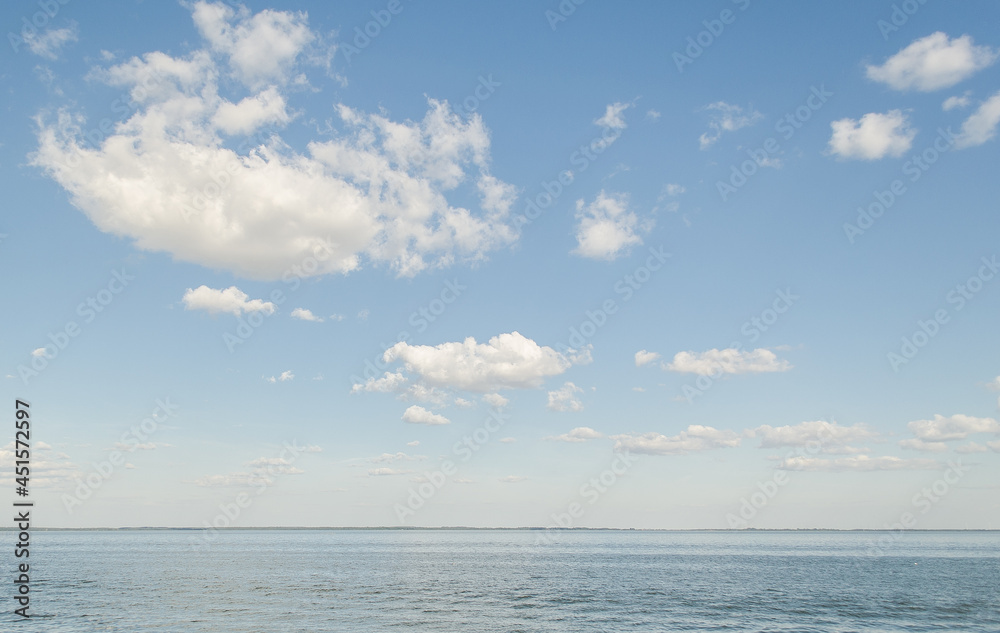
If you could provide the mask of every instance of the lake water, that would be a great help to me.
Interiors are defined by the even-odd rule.
[[[540,541],[537,531],[469,530],[406,531],[392,530],[257,530],[221,532],[207,548],[191,549],[192,531],[136,531],[33,532],[31,554],[32,584],[31,621],[14,617],[10,589],[4,590],[1,630],[71,632],[135,632],[426,631],[456,632],[783,631],[1000,631],[1000,532],[912,532],[896,536],[867,532],[700,532],[562,531]],[[6,588],[13,578],[13,534],[2,535]]]

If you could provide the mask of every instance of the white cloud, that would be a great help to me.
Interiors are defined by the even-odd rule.
[[[920,420],[909,422],[908,427],[918,439],[930,442],[939,442],[966,438],[972,433],[1000,433],[1000,423],[991,418],[980,418],[959,414],[948,417],[936,414],[932,420]]]
[[[965,120],[955,143],[957,149],[966,148],[980,145],[994,139],[1000,119],[1000,90],[981,104],[977,110]]]
[[[985,446],[971,441],[969,443],[955,448],[955,452],[962,454],[969,454],[985,452],[989,449]]]
[[[740,106],[719,101],[706,106],[705,109],[713,113],[709,124],[710,132],[703,133],[699,138],[701,149],[706,149],[720,139],[723,133],[735,131],[754,124],[763,118],[762,114],[750,107],[745,110]]]
[[[687,429],[674,436],[667,436],[654,432],[642,434],[623,434],[610,437],[615,441],[614,451],[626,450],[638,454],[672,455],[685,454],[719,448],[738,447],[741,442],[739,435],[731,430],[719,430],[709,426],[690,425]]]
[[[630,104],[616,102],[607,106],[604,115],[594,121],[594,124],[614,130],[623,130],[626,126],[623,114],[630,106]]]
[[[304,59],[304,50],[317,36],[308,30],[305,14],[267,10],[251,15],[248,10],[201,2],[192,5],[193,18],[207,44],[179,58],[156,51],[92,73],[91,78],[128,91],[138,109],[94,148],[81,135],[83,117],[66,110],[38,116],[38,149],[30,158],[69,193],[71,201],[102,231],[131,239],[139,249],[168,252],[176,259],[263,280],[277,279],[295,266],[316,276],[357,270],[364,260],[387,264],[400,276],[412,276],[424,270],[448,266],[459,260],[475,261],[517,239],[509,214],[513,190],[490,175],[490,136],[479,114],[463,120],[444,102],[428,99],[428,110],[422,120],[400,122],[337,105],[341,134],[309,141],[301,151],[285,143],[278,132],[289,120],[284,81]],[[479,210],[451,205],[446,194],[480,201]],[[229,134],[252,135],[236,152],[225,144]],[[309,260],[317,266],[301,268]]]
[[[246,135],[265,125],[280,125],[287,124],[291,119],[286,110],[286,103],[284,98],[273,86],[258,94],[244,98],[239,103],[223,102],[212,117],[212,124],[220,131],[229,135]]]
[[[292,475],[301,474],[305,471],[293,465],[291,461],[277,457],[260,457],[249,462],[245,465],[250,467],[250,471],[239,471],[221,475],[204,476],[193,481],[195,485],[207,487],[258,486],[262,483],[270,484],[274,482],[272,477],[279,475]]]
[[[582,402],[577,398],[576,394],[584,391],[571,382],[566,382],[560,389],[548,392],[548,398],[547,409],[559,412],[578,412],[584,409]]]
[[[384,453],[379,456],[368,459],[370,463],[389,463],[401,461],[419,461],[427,458],[424,456],[412,456],[402,452],[395,453]]]
[[[454,401],[454,405],[464,408],[468,408],[474,406],[473,402],[460,397],[456,397]]]
[[[385,362],[398,361],[404,363],[406,370],[418,374],[427,385],[485,393],[504,388],[535,388],[540,386],[545,378],[563,373],[573,364],[573,360],[549,347],[541,346],[516,331],[492,337],[487,343],[479,344],[471,336],[460,342],[447,342],[436,346],[416,345],[401,342],[388,349],[382,357]]]
[[[57,59],[61,48],[68,43],[78,41],[77,29],[75,24],[70,27],[58,29],[49,29],[40,34],[32,32],[24,34],[24,41],[30,51],[34,54],[50,60]]]
[[[947,452],[948,446],[943,442],[930,442],[917,438],[911,438],[899,441],[899,446],[904,449],[926,452]]]
[[[988,441],[986,444],[989,448],[995,452],[1000,452],[1000,440],[996,440],[998,441]]]
[[[271,383],[290,381],[294,379],[294,374],[290,369],[281,373],[278,377],[272,376],[263,378],[265,381]]]
[[[490,393],[482,396],[482,400],[495,409],[501,409],[505,407],[509,404],[509,399],[497,393]]]
[[[575,234],[578,245],[572,252],[584,257],[611,261],[627,253],[630,247],[643,243],[638,233],[647,232],[652,226],[652,221],[640,222],[636,214],[628,210],[628,197],[623,194],[607,194],[602,190],[593,202],[587,206],[582,198],[576,202],[576,214],[577,223]]]
[[[791,457],[780,462],[778,468],[785,470],[798,471],[871,471],[894,470],[917,470],[936,469],[941,466],[936,460],[922,459],[902,459],[894,456],[872,457],[865,455],[854,456],[834,459],[829,459],[805,457]]]
[[[967,107],[970,102],[971,91],[968,91],[960,96],[952,96],[946,99],[942,104],[942,109],[945,111],[949,111],[953,109],[961,109]]]
[[[417,440],[413,440],[415,441],[407,442],[406,445],[409,446],[414,447],[419,445],[421,441]]]
[[[761,425],[750,431],[753,436],[760,439],[760,448],[797,447],[816,446],[819,451],[825,453],[858,453],[867,450],[850,446],[850,443],[878,437],[876,433],[862,424],[844,427],[837,423],[821,420],[803,422],[798,424],[775,427],[768,425]]]
[[[663,193],[669,196],[677,196],[685,193],[686,189],[684,186],[677,184],[669,183],[663,188]]]
[[[986,387],[992,391],[1000,391],[1000,376],[998,376],[985,385]]]
[[[210,44],[212,49],[228,58],[229,65],[238,79],[248,86],[284,81],[290,74],[296,58],[315,37],[309,28],[306,14],[267,10],[252,14],[246,7],[240,6],[237,11],[221,3],[211,3],[200,1],[192,6],[193,20],[202,37]]]
[[[527,477],[510,475],[499,479],[500,482],[507,483],[518,483],[527,480]]]
[[[187,310],[204,310],[212,314],[219,313],[230,313],[238,317],[245,312],[262,312],[270,316],[275,310],[275,304],[259,299],[249,300],[249,296],[234,285],[224,290],[215,289],[202,285],[195,289],[187,289],[182,299]]]
[[[501,438],[499,441],[502,443],[516,443],[516,438],[510,437],[504,437],[506,438]]]
[[[649,109],[646,114],[646,118],[654,121],[658,120],[661,116],[661,112],[654,109]]]
[[[291,317],[302,320],[314,322],[323,322],[323,318],[317,316],[308,309],[300,308],[295,308],[291,313]]]
[[[35,348],[31,353],[33,357],[46,357],[46,351],[45,347]]]
[[[831,122],[832,135],[829,141],[829,151],[842,159],[852,159],[871,160],[880,159],[887,155],[898,157],[910,149],[916,131],[911,128],[905,115],[899,110],[892,110],[886,113],[868,113],[861,117],[860,121],[846,118]]]
[[[868,78],[885,84],[896,90],[915,90],[928,92],[955,85],[996,61],[998,53],[987,46],[974,46],[971,36],[966,35],[950,40],[944,32],[935,32],[912,43],[889,58],[880,66],[869,65],[866,70]]]
[[[661,357],[659,353],[646,351],[648,350],[643,349],[635,353],[634,359],[636,367],[641,367],[657,360]]]
[[[722,350],[712,349],[702,353],[684,351],[675,354],[673,361],[664,367],[670,371],[703,375],[779,372],[787,371],[792,367],[787,361],[778,359],[774,353],[765,348],[743,351],[736,348],[727,348]]]
[[[388,476],[403,475],[412,473],[412,470],[402,470],[385,467],[381,467],[377,468],[369,469],[368,474],[370,476]]]
[[[30,455],[30,482],[29,491],[32,486],[49,488],[64,485],[72,485],[75,479],[83,476],[67,454],[57,450],[47,443],[42,441],[35,441],[32,447]],[[0,483],[6,490],[12,490],[15,485],[15,466],[24,466],[16,463],[15,441],[12,441],[0,448]]]
[[[440,414],[436,414],[418,405],[412,405],[403,413],[402,420],[407,423],[429,425],[443,425],[450,424],[450,420]]]
[[[409,381],[400,372],[393,373],[386,372],[380,379],[370,378],[364,383],[359,383],[352,386],[351,393],[368,392],[377,392],[386,393],[399,391]]]
[[[567,433],[556,436],[551,436],[543,439],[549,440],[576,443],[582,442],[593,439],[598,439],[604,437],[601,433],[589,427],[576,427]]]

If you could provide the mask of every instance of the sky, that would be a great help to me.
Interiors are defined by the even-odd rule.
[[[406,526],[692,528],[1000,528],[1000,378],[997,129],[1000,122],[1000,7],[988,2],[846,2],[808,6],[750,0],[672,3],[591,1],[474,3],[379,0],[360,2],[39,2],[4,3],[2,179],[1,259],[7,308],[0,317],[1,391],[13,418],[16,399],[31,403],[30,495],[39,527],[107,527]],[[0,448],[1,486],[14,496],[14,427],[9,425]]]

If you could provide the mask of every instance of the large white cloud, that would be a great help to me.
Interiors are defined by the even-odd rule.
[[[654,432],[642,434],[623,434],[610,437],[615,441],[614,451],[626,450],[634,453],[666,455],[684,454],[718,448],[738,447],[741,442],[739,435],[733,431],[716,429],[710,426],[690,425],[687,429],[673,436],[667,436]]]
[[[995,137],[1000,119],[1000,91],[998,91],[978,107],[976,111],[965,120],[955,142],[957,148],[966,148],[983,144]]]
[[[779,359],[772,351],[764,348],[743,351],[736,348],[714,349],[703,352],[680,352],[675,355],[671,363],[665,365],[666,369],[676,372],[703,375],[779,372],[788,370],[792,367],[787,361]]]
[[[899,110],[892,110],[886,113],[869,113],[862,116],[860,120],[846,118],[831,122],[832,134],[829,144],[829,151],[840,158],[870,160],[880,159],[887,155],[897,157],[909,150],[916,133],[911,127],[905,115]]]
[[[990,65],[997,60],[997,52],[986,46],[975,46],[969,34],[950,40],[945,32],[935,32],[912,43],[889,58],[880,66],[868,65],[866,71],[869,78],[886,84],[896,90],[932,91],[952,86],[966,79],[977,71]]]
[[[247,10],[200,2],[191,7],[207,46],[178,58],[157,51],[89,74],[93,79],[128,90],[137,110],[91,146],[83,134],[84,118],[67,110],[38,117],[38,148],[31,159],[68,192],[72,201],[100,230],[132,239],[138,248],[167,252],[179,259],[257,279],[277,279],[296,266],[309,276],[357,270],[363,259],[386,263],[400,275],[413,275],[427,268],[447,266],[458,260],[475,260],[517,238],[508,218],[515,190],[489,173],[490,136],[478,114],[463,121],[446,102],[431,100],[423,120],[399,122],[339,105],[340,135],[310,141],[302,151],[291,148],[278,133],[291,119],[285,86],[315,35],[308,31],[305,14],[269,11],[251,15]],[[480,198],[478,211],[450,204],[446,193]]]
[[[628,197],[622,194],[607,194],[602,190],[593,202],[586,204],[582,198],[576,202],[576,215],[577,222],[575,234],[578,245],[573,252],[583,257],[611,261],[628,252],[629,247],[643,243],[639,233],[647,232],[653,226],[651,221],[641,222],[634,212],[628,211]]]
[[[245,312],[262,312],[266,314],[272,314],[275,310],[275,304],[259,299],[249,299],[248,295],[235,286],[224,289],[215,289],[202,285],[195,289],[187,289],[182,299],[186,309],[191,310],[204,310],[210,313],[230,313],[238,317]]]
[[[549,347],[543,346],[515,331],[492,337],[487,343],[480,344],[471,336],[460,342],[446,342],[436,346],[416,345],[401,342],[388,349],[382,357],[385,362],[402,361],[407,371],[418,375],[421,380],[430,386],[485,393],[503,389],[539,387],[547,377],[558,375],[566,371],[573,363],[572,359]]]

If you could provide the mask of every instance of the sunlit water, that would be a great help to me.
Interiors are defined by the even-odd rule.
[[[180,632],[379,631],[505,632],[520,631],[814,631],[1000,631],[1000,532],[920,532],[884,540],[879,550],[871,548],[878,532],[696,532],[586,531],[562,532],[539,544],[539,532],[462,530],[422,531],[362,530],[309,531],[255,530],[222,532],[210,547],[193,552],[186,531],[34,532],[32,547],[32,621],[12,617],[13,603],[5,589],[1,630],[72,632],[176,631]],[[12,533],[3,534],[5,586],[13,579]]]

